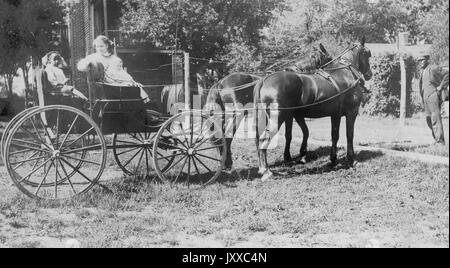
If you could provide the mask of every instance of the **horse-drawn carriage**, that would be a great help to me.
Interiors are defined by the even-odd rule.
[[[37,75],[37,105],[18,114],[6,127],[1,142],[1,152],[5,166],[12,180],[19,189],[30,197],[42,199],[66,199],[85,193],[95,186],[105,172],[110,173],[112,159],[108,157],[107,151],[110,149],[118,166],[127,175],[146,177],[156,174],[161,181],[173,183],[185,183],[193,187],[211,183],[217,179],[223,169],[226,157],[226,143],[222,133],[224,128],[215,120],[192,110],[181,111],[173,116],[147,109],[145,103],[140,97],[140,89],[135,87],[126,87],[103,84],[89,79],[89,103],[74,103],[73,99],[58,93],[50,93],[45,71],[41,70]]]
[[[232,74],[220,81],[208,91],[206,110],[207,114],[215,112],[210,107],[220,107],[219,116],[208,116],[200,111],[186,109],[171,117],[148,109],[141,98],[139,88],[108,85],[97,82],[89,75],[89,103],[76,106],[64,105],[64,96],[51,94],[46,88],[45,72],[38,76],[38,105],[19,114],[7,126],[1,141],[1,153],[10,176],[19,189],[31,197],[47,199],[69,198],[86,192],[96,185],[104,171],[110,166],[107,156],[107,149],[112,149],[115,161],[125,174],[149,176],[153,169],[161,180],[173,183],[184,182],[189,185],[204,185],[215,181],[225,166],[232,168],[231,142],[240,120],[236,116],[238,104],[253,102],[257,147],[260,167],[259,172],[263,180],[273,176],[267,163],[267,147],[283,123],[286,123],[286,139],[285,160],[290,161],[289,147],[292,137],[292,122],[294,117],[304,132],[300,158],[304,158],[307,150],[308,130],[303,118],[332,117],[332,141],[331,160],[334,165],[337,160],[337,146],[341,117],[345,115],[347,126],[347,158],[352,165],[355,157],[353,147],[354,125],[362,98],[363,82],[372,78],[369,60],[371,56],[363,38],[360,44],[352,44],[336,58],[331,59],[323,46],[316,53],[314,65],[316,71],[312,74],[301,74],[293,72],[277,72],[260,79],[248,74]],[[229,126],[224,118],[227,111],[224,102],[230,102],[233,116]],[[227,136],[225,132],[231,127],[233,133]],[[273,104],[275,108],[273,117],[270,108]]]

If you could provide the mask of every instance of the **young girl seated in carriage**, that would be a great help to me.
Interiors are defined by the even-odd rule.
[[[47,75],[47,79],[51,86],[51,91],[61,93],[64,95],[72,97],[86,101],[88,100],[84,94],[74,88],[74,87],[67,84],[69,80],[65,75],[62,68],[66,67],[67,65],[63,57],[57,52],[49,52],[43,59],[43,64],[45,68],[45,71]]]
[[[146,102],[150,101],[148,95],[144,90],[141,84],[137,83],[130,74],[127,73],[123,67],[123,62],[120,58],[113,54],[113,50],[114,44],[108,37],[101,35],[94,40],[94,45],[96,53],[92,54],[81,60],[78,64],[78,70],[84,72],[88,72],[92,70],[103,72],[95,75],[105,84],[113,86],[124,86],[139,87],[141,90],[141,98]],[[101,64],[103,68],[102,70],[97,69],[99,64]]]

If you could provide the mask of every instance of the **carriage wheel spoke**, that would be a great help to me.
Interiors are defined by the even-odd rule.
[[[29,178],[40,169],[45,166],[48,162],[52,161],[52,159],[50,158],[48,159],[42,164],[37,168],[36,169],[32,171],[20,180],[18,182],[20,183],[28,179]]]
[[[133,137],[133,138],[141,143],[145,142],[137,137],[137,133],[134,133],[129,135],[132,137]]]
[[[207,169],[210,173],[213,173],[213,171],[206,166],[198,157],[194,156],[194,158],[198,160],[203,167]]]
[[[125,141],[117,139],[116,141],[119,143],[123,143],[132,145],[136,145],[140,143]]]
[[[22,148],[31,150],[32,151],[38,151],[44,153],[48,153],[50,152],[39,148],[31,147],[19,144],[12,142],[11,145],[14,146]],[[19,141],[19,142],[21,141],[17,140],[15,141]]]
[[[34,137],[36,136],[24,127],[23,126],[22,124],[20,127],[22,129],[29,134],[34,141],[38,142],[38,144],[31,143],[29,142],[23,141],[21,142],[32,144],[38,146],[42,145],[48,148],[49,149],[51,149],[48,145],[38,138]]]
[[[128,166],[131,162],[131,161],[135,159],[138,154],[142,151],[142,148],[140,148],[138,152],[131,158],[126,162],[127,163],[123,165],[124,167]]]
[[[222,160],[216,159],[212,157],[207,156],[202,154],[196,154],[204,158],[206,158],[214,161],[221,162],[222,162]]]
[[[188,162],[189,157],[187,157],[186,160],[185,160],[183,165],[174,182],[172,183],[175,184],[176,184],[183,171],[185,166],[186,166],[187,160]]]
[[[173,145],[168,144],[164,142],[159,141],[161,142],[157,143],[165,146],[173,148],[171,149],[176,149],[182,151],[186,151],[186,150],[185,148],[181,148]]]
[[[203,140],[205,138],[205,134],[204,136],[203,133],[208,134],[208,129],[210,132],[211,127],[214,126],[214,123],[211,122],[211,125],[209,125],[205,127],[201,128],[201,131],[199,137],[198,136],[195,142],[196,143]]]
[[[179,154],[175,154],[167,156],[163,156],[159,158],[156,159],[158,160],[167,160],[171,158],[179,156],[186,155],[186,153],[177,153]]]
[[[48,157],[46,156],[39,156],[41,157],[33,158],[17,162],[11,163],[9,164],[12,165],[16,165],[20,164],[20,166],[21,166],[26,163],[42,159]],[[39,152],[35,152],[31,157],[32,157],[36,156]],[[12,169],[15,170],[19,167],[15,167],[15,168]]]
[[[181,127],[182,131],[182,135],[186,143],[186,148],[187,148],[191,147],[188,145],[190,144],[187,137],[186,136],[186,132],[184,131],[183,124],[180,122]],[[191,132],[192,134],[192,131]]]
[[[44,176],[44,177],[38,186],[38,187],[35,192],[34,195],[37,196],[43,184],[44,184],[49,173],[51,168],[54,164],[53,160],[52,162],[48,168]]]
[[[35,151],[31,149],[27,149],[25,150],[14,152],[9,154],[9,156],[11,156],[24,153],[32,151]]]
[[[147,172],[146,173],[147,176],[150,172],[149,163],[148,149],[146,147],[145,151],[146,169]]]
[[[189,187],[190,180],[191,164],[191,158],[189,155],[188,160],[188,165],[187,180],[187,184]]]
[[[57,190],[58,186],[57,188],[58,182],[58,174],[59,176],[58,167],[58,162],[56,162],[55,165],[55,176],[54,191],[55,189],[54,195],[55,199],[57,199],[58,189]]]
[[[64,159],[62,158],[60,159],[76,172],[86,179],[88,181],[91,183],[93,183],[93,181],[91,180],[84,174],[78,169],[80,168],[76,168]]]
[[[31,146],[37,146],[35,147],[29,147],[31,150],[31,148],[34,149],[39,149],[41,148],[39,144],[33,143],[28,141],[22,140],[14,139],[11,141],[16,142],[20,142],[26,145]]]
[[[64,138],[59,148],[60,150],[63,147],[72,130],[76,123],[79,117],[78,113],[71,125],[67,133],[66,133]],[[70,147],[70,146],[71,145],[67,146]]]
[[[99,163],[87,160],[74,157],[72,157],[68,155],[64,155],[64,157],[69,158],[73,160],[74,160],[87,163],[96,165],[101,166],[101,163]]]
[[[90,129],[81,135],[81,136],[74,140],[68,145],[63,147],[64,143],[64,142],[60,144],[59,150],[67,148],[71,148],[69,147],[71,146],[76,142],[83,138],[87,135],[93,130],[94,130],[94,127],[91,127]]]
[[[195,157],[193,157],[192,160],[193,163],[197,173],[199,176],[200,178],[201,174],[199,170],[198,166],[195,160]]]
[[[39,115],[40,116],[36,115],[34,116],[38,116],[40,122],[45,132],[46,136],[49,140],[47,141],[51,142],[51,138],[53,136],[49,134],[51,133],[49,133],[47,127],[43,121],[42,117]],[[46,146],[48,147],[47,144]]]
[[[167,132],[169,132],[171,137],[179,141],[184,148],[185,146],[186,151],[188,148],[188,147],[184,142],[180,140],[178,136],[176,134],[172,133],[170,129],[166,129]],[[184,132],[181,128],[184,137],[185,137],[184,134]]]
[[[36,160],[36,161],[33,166],[32,169],[33,170],[34,170],[39,162],[39,160]],[[43,153],[39,153],[40,157],[42,154]]]
[[[136,147],[136,148],[131,149],[124,152],[118,153],[117,155],[119,156],[124,154],[129,153],[136,150],[140,149],[140,147]]]
[[[101,149],[101,145],[99,144],[97,145],[93,145],[85,147],[72,150],[68,151],[64,151],[60,153],[64,155],[78,153],[84,151],[92,150]]]
[[[78,194],[75,189],[72,182],[71,183],[70,176],[69,177],[68,173],[65,168],[61,161],[61,160],[58,159],[58,160],[65,175],[75,195],[77,195]]]
[[[219,133],[220,130],[216,130],[218,131],[214,132],[214,134],[210,135],[207,139],[206,137],[203,141],[203,137],[200,141],[202,142],[200,144],[195,146],[195,150],[196,149],[200,147],[212,138],[218,133]]]
[[[56,126],[56,145],[55,143],[56,148],[59,148],[59,137],[60,115],[60,110],[58,110],[57,113],[57,117],[56,121],[57,119]],[[57,166],[57,164],[54,165]]]
[[[37,137],[38,135],[39,140],[43,141],[43,139],[39,133],[39,132],[33,120],[31,120],[31,117],[29,120],[31,123],[34,129],[34,132],[35,130]]]
[[[192,111],[190,114],[190,144],[194,143],[193,142],[194,127],[193,116]],[[190,166],[190,161],[189,164]]]
[[[138,134],[142,141],[143,141],[147,140],[141,135],[143,134],[139,133]]]
[[[141,154],[136,167],[136,172],[139,171],[139,168],[143,158],[145,151],[145,147],[142,151],[141,149],[142,153],[143,154]]]
[[[11,168],[15,171],[21,166],[25,163],[22,163],[17,166],[13,168]],[[40,152],[36,152],[34,153],[29,157],[35,157],[38,153],[41,154]],[[15,164],[19,164],[17,163],[12,163],[11,165]],[[29,158],[28,156],[27,158]]]
[[[185,158],[181,157],[180,160],[179,160],[174,164],[167,169],[168,170],[163,171],[163,174],[165,174],[179,164],[179,163]]]

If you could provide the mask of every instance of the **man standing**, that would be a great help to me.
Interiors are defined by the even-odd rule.
[[[426,120],[429,127],[432,131],[433,137],[437,144],[445,144],[444,133],[441,115],[441,105],[444,100],[441,99],[442,91],[447,89],[449,85],[449,72],[438,66],[430,64],[430,57],[428,54],[424,54],[418,58],[421,70],[420,81],[420,93],[422,97],[426,115]]]

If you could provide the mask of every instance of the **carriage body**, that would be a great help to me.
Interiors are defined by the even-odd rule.
[[[88,74],[88,102],[61,93],[52,91],[44,69],[36,71],[36,105],[18,114],[7,126],[1,141],[1,155],[10,176],[17,187],[31,198],[46,199],[66,199],[86,193],[99,182],[107,162],[107,151],[111,149],[115,162],[125,175],[148,178],[154,171],[161,181],[176,183],[183,180],[188,184],[195,179],[201,187],[217,179],[224,167],[226,156],[226,143],[222,132],[222,127],[200,113],[190,111],[173,115],[164,115],[146,108],[146,103],[141,99],[139,87],[119,86],[101,83],[95,75],[95,71]],[[112,139],[105,136],[112,135]]]

